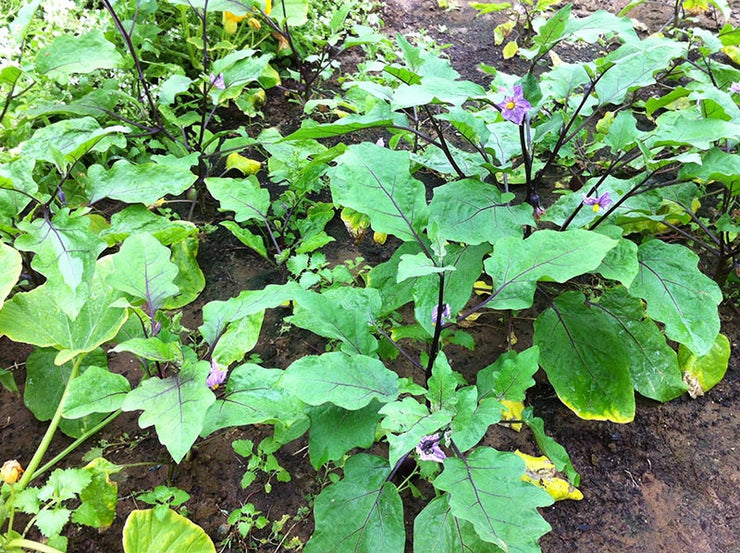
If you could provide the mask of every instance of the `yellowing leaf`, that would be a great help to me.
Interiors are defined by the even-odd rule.
[[[740,65],[740,47],[733,45],[728,45],[721,50],[737,65]]]
[[[515,56],[518,50],[518,46],[516,41],[511,41],[506,44],[503,50],[503,59],[509,59]]]
[[[500,403],[503,405],[501,422],[506,424],[506,421],[516,420],[520,421],[525,407],[523,401],[518,401],[500,400]],[[520,422],[507,424],[508,427],[517,432],[520,432],[522,428],[522,423]]]
[[[548,53],[554,68],[560,66],[563,62],[559,55],[552,50],[551,49]]]
[[[689,393],[692,398],[696,398],[713,387],[723,378],[728,367],[731,349],[728,338],[722,334],[719,334],[711,348],[705,355],[697,356],[682,344],[679,347],[678,356],[679,366],[684,375],[684,380],[689,387]]]
[[[596,127],[597,132],[603,134],[607,134],[615,118],[614,112],[609,111],[597,122]]]
[[[348,232],[355,242],[358,243],[362,241],[370,225],[370,221],[368,216],[353,209],[346,207],[341,211],[340,216]]]
[[[261,162],[247,158],[235,152],[227,155],[226,166],[227,169],[236,169],[246,176],[253,175],[257,173],[261,168]]]
[[[531,483],[543,489],[557,501],[568,499],[579,500],[583,499],[583,494],[558,473],[553,463],[545,456],[537,457],[531,456],[517,450],[513,452],[526,462],[526,469],[524,474],[521,479]]]
[[[387,239],[387,235],[386,233],[374,232],[373,237],[374,242],[380,245],[386,244],[385,243]]]
[[[492,290],[492,286],[484,281],[480,280],[474,283],[474,292],[478,295],[490,294]]]

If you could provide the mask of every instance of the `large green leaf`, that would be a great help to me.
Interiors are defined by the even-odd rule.
[[[36,70],[53,78],[63,80],[70,74],[89,73],[97,69],[112,69],[120,66],[123,60],[115,45],[107,40],[102,31],[96,29],[80,36],[66,34],[58,37],[48,46],[39,51],[36,60]]]
[[[216,553],[216,548],[204,530],[186,518],[167,508],[162,517],[162,511],[155,512],[155,508],[146,510],[135,510],[130,513],[123,528],[123,547],[124,553]]]
[[[444,461],[444,470],[434,481],[435,488],[448,493],[452,516],[472,522],[478,536],[484,541],[494,544],[510,553],[539,553],[538,538],[550,530],[550,526],[538,513],[537,508],[550,505],[554,502],[546,492],[520,479],[525,470],[524,461],[514,454],[485,447],[476,450],[465,459],[449,458]]]
[[[362,355],[350,355],[340,352],[332,352],[317,356],[305,356],[292,363],[286,370],[279,383],[286,390],[308,404],[316,406],[328,402],[349,410],[360,409],[375,399],[385,403],[397,398],[399,387],[397,374],[385,367],[380,360]]]
[[[311,422],[309,438],[309,453],[312,466],[317,470],[328,461],[336,461],[340,459],[350,450],[355,447],[370,448],[374,442],[377,427],[380,416],[378,412],[379,404],[374,401],[361,409],[350,411],[328,403],[313,408],[309,412]]]
[[[644,396],[663,402],[673,399],[683,394],[686,390],[678,364],[676,353],[666,342],[665,338],[655,323],[646,317],[642,302],[628,294],[624,287],[617,287],[604,294],[594,306],[602,310],[616,321],[619,337],[629,350],[630,360],[629,369],[635,389]]]
[[[234,217],[237,222],[244,222],[252,220],[265,221],[270,205],[270,195],[268,190],[261,187],[256,177],[251,176],[243,179],[221,178],[206,178],[206,185],[210,193],[219,203],[221,211],[231,211],[235,213]]]
[[[717,306],[722,299],[722,293],[716,283],[698,270],[698,256],[682,245],[670,244],[654,239],[640,245],[638,252],[640,271],[628,290],[630,295],[643,299],[647,304],[647,313],[654,319],[664,323],[666,336],[671,339],[684,344],[697,355],[703,355],[712,347],[720,329],[720,323]]]
[[[594,232],[577,229],[561,232],[549,230],[537,231],[525,240],[515,237],[503,237],[496,245],[493,255],[485,261],[485,270],[493,279],[493,300],[487,305],[496,309],[523,309],[531,306],[537,280],[561,282],[596,269],[609,251],[617,245],[616,241]]]
[[[108,279],[108,283],[115,288],[145,302],[148,306],[148,310],[151,317],[164,304],[165,300],[179,292],[179,288],[173,283],[178,273],[178,268],[170,260],[171,251],[150,234],[137,234],[128,237],[121,246],[119,252],[113,256],[115,271]]]
[[[552,307],[543,312],[535,322],[534,342],[540,349],[540,362],[560,399],[578,415],[585,419],[608,420],[624,423],[633,420],[635,409],[634,391],[629,371],[630,361],[630,351],[619,332],[621,326],[608,314],[587,304],[582,293],[566,292],[554,300]]]
[[[69,391],[63,407],[63,417],[70,419],[74,419],[85,416],[91,413],[109,413],[120,409],[126,394],[130,391],[131,387],[127,379],[122,375],[110,372],[106,367],[90,366],[70,384]]]
[[[451,553],[455,552],[486,553],[504,553],[503,549],[492,543],[485,542],[479,537],[471,523],[453,515],[446,494],[435,498],[418,514],[414,521],[414,538],[413,543],[414,553]]]
[[[502,195],[495,186],[475,179],[465,179],[446,184],[435,189],[433,199],[430,205],[430,227],[435,235],[444,240],[458,241],[473,245],[487,242],[494,243],[500,238],[506,236],[522,237],[523,225],[534,225],[532,208],[528,204],[510,205],[513,194]]]
[[[57,290],[55,302],[72,320],[76,317],[89,295],[98,256],[106,247],[106,243],[90,230],[91,218],[72,213],[66,208],[56,213],[52,218],[38,218],[29,223],[24,221],[18,222],[18,228],[26,233],[16,238],[15,247],[22,251],[31,251],[35,253],[31,264],[33,268],[47,278],[47,285]]]
[[[202,362],[187,361],[176,375],[165,378],[153,377],[143,381],[138,387],[127,394],[122,406],[123,411],[143,410],[138,420],[140,427],[145,428],[154,425],[160,441],[168,450],[175,462],[179,463],[188,452],[202,430],[208,408],[215,400],[215,396],[206,385],[206,379],[210,369],[209,363]]]
[[[304,417],[305,404],[277,384],[284,371],[277,369],[267,369],[248,363],[236,367],[231,372],[224,392],[214,404],[209,407],[202,432],[204,436],[222,428],[281,421],[287,425]]]
[[[420,234],[428,219],[428,209],[425,198],[425,188],[423,183],[413,178],[409,173],[410,161],[408,152],[391,150],[366,142],[348,147],[344,154],[336,159],[337,164],[330,172],[330,183],[334,201],[369,216],[374,231],[393,235],[405,241],[410,241]]]
[[[168,246],[199,234],[198,227],[191,222],[171,219],[155,213],[142,204],[134,204],[114,213],[111,217],[109,227],[101,232],[100,236],[105,239],[110,247],[121,242],[131,235],[147,233],[155,237],[161,244]]]
[[[327,290],[321,294],[307,291],[296,295],[296,305],[293,316],[286,319],[292,324],[328,338],[340,340],[343,344],[342,350],[348,353],[360,353],[364,355],[373,355],[377,349],[379,343],[370,332],[371,325],[381,308],[380,292],[372,288],[362,289],[344,287]]]
[[[94,165],[89,168],[88,175],[90,183],[90,204],[94,203],[104,198],[116,199],[128,203],[152,204],[164,196],[181,194],[195,182],[196,176],[190,171],[190,167],[197,164],[197,153],[180,158],[171,155],[161,156],[152,156],[152,161],[135,165],[124,159],[118,161],[108,170],[99,165]]]
[[[405,541],[402,501],[394,484],[385,480],[390,472],[387,462],[379,457],[362,454],[352,457],[346,462],[344,480],[325,488],[316,499],[314,511],[316,530],[304,549],[305,553],[403,553]]]
[[[0,266],[2,269],[0,272],[0,310],[5,300],[15,285],[21,273],[22,267],[22,259],[18,251],[4,243],[0,241]]]
[[[59,350],[55,362],[58,366],[82,353],[89,352],[115,337],[128,316],[126,310],[111,306],[120,296],[120,292],[107,285],[106,279],[113,269],[113,265],[109,257],[98,261],[90,292],[90,297],[84,304],[73,321],[55,304],[58,291],[47,283],[29,292],[15,294],[11,300],[5,303],[0,313],[0,334],[6,335],[13,340],[43,347],[52,347]]]

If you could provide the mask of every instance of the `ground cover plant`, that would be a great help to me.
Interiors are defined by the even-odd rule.
[[[531,38],[510,51],[528,62],[529,73],[511,76],[488,66],[489,88],[462,79],[445,58],[398,35],[392,43],[364,25],[349,26],[349,3],[325,23],[308,28],[309,2],[102,2],[102,10],[68,2],[53,10],[36,1],[17,5],[3,28],[9,53],[0,75],[4,99],[0,177],[1,335],[36,348],[26,362],[25,404],[50,426],[32,460],[3,466],[3,548],[64,551],[67,523],[104,527],[115,517],[118,466],[99,456],[84,467],[51,470],[72,450],[124,411],[140,412],[139,426],[152,427],[176,464],[182,462],[196,442],[230,426],[270,425],[274,433],[260,442],[234,441],[234,452],[248,460],[244,488],[261,472],[289,480],[273,453],[307,433],[310,464],[331,476],[314,503],[315,530],[305,551],[403,551],[410,537],[414,550],[539,551],[538,539],[550,529],[537,509],[560,499],[580,497],[578,473],[563,448],[547,435],[544,422],[524,401],[540,367],[562,402],[581,418],[629,423],[635,415],[635,392],[663,403],[687,392],[697,397],[721,380],[731,353],[716,308],[738,277],[738,108],[740,72],[734,65],[740,33],[728,24],[716,32],[679,24],[665,35],[639,38],[629,20],[602,12],[576,19],[567,4],[545,18],[526,18]],[[205,201],[222,211],[221,225],[277,268],[279,280],[204,306],[198,329],[183,328],[181,316],[206,285],[197,258],[201,229],[186,220]],[[159,487],[140,498],[155,507],[131,512],[122,536],[124,551],[216,550],[210,538],[178,509],[186,499],[177,488]],[[446,348],[480,346],[465,325],[491,309],[507,321],[532,319],[533,345],[520,349],[509,332],[507,351],[474,372],[450,362]],[[322,336],[324,348],[279,368],[265,367],[253,351],[268,310],[277,310],[286,326]],[[358,239],[368,232],[388,249],[387,261],[370,268],[357,261],[331,266],[321,250],[334,239],[325,228],[337,216]],[[292,94],[307,116],[289,135],[260,124],[260,110],[274,88]],[[331,94],[325,82],[340,51],[360,46],[375,59]],[[495,449],[487,438],[492,427],[529,428],[542,457]],[[248,503],[228,516],[242,539],[271,522]],[[107,350],[134,354],[141,364],[138,378],[130,380],[107,369]],[[595,55],[589,63],[565,64],[555,52],[564,42],[590,43]],[[57,429],[76,439],[67,450],[41,465]],[[404,502],[419,505],[411,537],[405,535]],[[228,108],[252,119],[236,128],[229,127]],[[420,179],[432,174],[442,182],[432,190]]]

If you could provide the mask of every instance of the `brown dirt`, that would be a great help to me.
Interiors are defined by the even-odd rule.
[[[728,308],[724,327],[734,351],[726,378],[702,398],[692,400],[685,397],[664,405],[640,399],[635,422],[625,425],[581,420],[564,407],[544,380],[530,391],[529,398],[537,416],[544,418],[547,431],[566,448],[582,478],[583,501],[562,501],[542,512],[554,529],[540,541],[543,553],[615,553],[648,552],[740,553],[740,459],[738,437],[740,433],[740,358],[738,354],[739,324]],[[134,413],[124,414],[102,432],[100,438],[116,444],[105,451],[106,457],[117,464],[152,463],[149,467],[130,467],[121,472],[118,515],[111,529],[100,532],[80,528],[70,532],[70,553],[121,552],[121,529],[129,510],[144,507],[133,494],[166,483],[189,491],[188,515],[213,537],[219,551],[279,552],[288,550],[266,530],[255,533],[253,540],[238,540],[225,523],[229,512],[250,501],[273,521],[288,513],[292,518],[282,531],[306,541],[314,527],[310,516],[298,516],[328,482],[327,475],[315,472],[308,462],[305,440],[298,440],[275,454],[293,478],[289,483],[272,482],[272,493],[264,493],[264,476],[244,490],[239,483],[246,467],[230,446],[233,440],[249,438],[257,442],[270,431],[262,426],[230,429],[195,445],[192,455],[175,468],[169,466],[167,453],[150,430],[139,430]],[[487,84],[487,77],[476,69],[479,61],[516,74],[518,62],[503,60],[499,47],[493,45],[492,30],[497,18],[490,16],[475,18],[475,12],[460,0],[460,9],[444,11],[436,7],[436,1],[388,0],[381,13],[391,35],[424,29],[441,43],[453,43],[447,51],[453,63],[465,78]],[[202,306],[209,301],[231,297],[244,289],[254,289],[281,279],[281,272],[243,247],[224,230],[205,237],[199,260],[209,285],[184,316],[184,323],[192,329],[200,323]],[[22,399],[0,389],[0,460],[11,458],[28,461],[45,428],[22,406]],[[283,331],[279,311],[267,318],[257,350],[266,366],[285,367],[298,356],[321,349],[322,341],[306,332]],[[505,330],[495,314],[483,316],[469,332],[485,340],[473,353],[457,347],[450,350],[451,365],[470,374],[490,363],[502,350]],[[387,253],[367,238],[359,245],[353,244],[336,221],[331,228],[338,241],[331,249],[331,259],[353,259],[360,255],[373,265]],[[1,338],[0,343],[0,367],[12,368],[21,389],[25,376],[23,362],[30,350]],[[496,428],[485,438],[492,444],[537,453],[530,435]],[[652,30],[659,29],[671,14],[651,6],[632,13]],[[626,1],[576,1],[574,11],[582,16],[595,9],[618,10]],[[112,370],[135,376],[137,365],[129,356],[110,354]],[[69,466],[82,464],[82,455],[97,443],[90,443],[67,457]],[[514,325],[522,346],[532,339],[524,322]],[[52,453],[60,450],[71,441],[63,436],[55,438]],[[289,123],[276,112],[276,123]]]

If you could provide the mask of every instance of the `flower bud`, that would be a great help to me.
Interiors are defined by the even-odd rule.
[[[20,478],[24,471],[18,460],[10,460],[5,462],[0,470],[0,477],[2,481],[8,484],[15,484]]]
[[[254,30],[260,30],[261,28],[261,24],[258,19],[252,17],[247,20],[247,23],[250,28]]]

